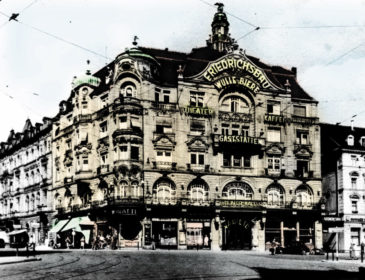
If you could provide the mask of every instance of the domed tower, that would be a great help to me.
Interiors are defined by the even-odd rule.
[[[227,19],[227,17],[224,11],[223,10],[224,4],[222,3],[218,3],[214,4],[217,6],[217,11],[214,16],[212,24],[211,23],[212,29],[212,33],[207,43],[215,50],[220,52],[224,52],[228,50],[233,46],[234,40],[230,37],[229,30],[229,23]]]

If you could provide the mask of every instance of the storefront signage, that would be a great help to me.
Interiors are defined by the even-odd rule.
[[[220,90],[232,85],[240,86],[246,88],[250,90],[254,93],[256,93],[263,89],[273,88],[278,90],[269,80],[266,75],[264,71],[253,63],[246,57],[243,55],[232,54],[224,57],[217,61],[210,63],[202,75],[204,79],[214,84],[216,88]]]
[[[184,108],[183,109],[184,113],[191,115],[208,116],[212,116],[214,112],[213,109],[205,107],[200,107],[188,106]]]
[[[133,208],[122,208],[124,209],[119,209],[114,212],[117,214],[127,216],[136,216],[137,214],[137,209]]]
[[[338,217],[324,217],[323,219],[325,220],[323,221],[334,222],[342,221],[342,218]]]
[[[221,207],[240,208],[259,208],[263,206],[264,202],[262,201],[252,201],[234,200],[221,200],[220,203]]]
[[[311,125],[318,123],[317,118],[313,118],[305,117],[294,116],[291,118],[284,117],[283,115],[278,115],[266,114],[264,117],[264,121],[265,123],[278,124],[283,124],[288,123],[288,124],[293,123],[297,123]]]
[[[255,137],[244,136],[240,135],[220,135],[219,138],[219,142],[222,143],[235,143],[250,144],[259,145],[259,138]]]

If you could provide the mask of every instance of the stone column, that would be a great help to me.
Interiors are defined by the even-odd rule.
[[[319,221],[315,221],[314,226],[314,228],[315,242],[314,241],[315,248],[322,249],[323,247],[323,238],[322,223]]]
[[[220,245],[222,244],[221,237],[221,223],[219,217],[216,218],[213,218],[211,221],[211,237],[210,235],[211,243],[211,250],[218,251],[222,250]]]
[[[296,223],[296,241],[300,241],[300,224],[298,220]]]
[[[184,219],[179,219],[178,224],[178,235],[177,239],[178,245],[178,249],[182,249],[185,250],[187,249],[186,240],[186,230],[184,230],[183,223],[184,223]]]
[[[260,221],[256,221],[252,229],[252,250],[259,251],[264,251],[265,249],[265,232],[264,228],[265,227],[261,228]]]
[[[282,247],[284,247],[285,242],[284,235],[284,223],[282,220],[280,223],[280,237],[281,235],[280,242]]]

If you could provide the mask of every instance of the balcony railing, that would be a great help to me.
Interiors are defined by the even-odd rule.
[[[163,111],[176,111],[177,105],[178,104],[172,103],[164,103],[156,102],[152,102],[152,108],[155,109]]]
[[[313,178],[313,176],[314,172],[312,171],[304,172],[300,170],[294,170],[294,176],[298,178]]]
[[[223,121],[238,122],[251,122],[253,119],[251,114],[243,113],[229,112],[219,111],[218,118],[219,116],[219,120]]]
[[[176,162],[162,161],[152,161],[153,170],[154,169],[167,169],[176,170],[177,163]]]

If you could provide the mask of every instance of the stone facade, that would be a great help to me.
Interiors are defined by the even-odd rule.
[[[10,231],[17,229],[27,229],[29,236],[33,235],[34,241],[39,244],[44,242],[52,214],[51,201],[48,197],[48,190],[52,184],[51,155],[51,132],[52,124],[51,119],[44,118],[42,124],[37,123],[33,126],[29,119],[27,120],[22,132],[17,133],[11,131],[7,141],[1,143],[0,152],[0,223],[3,229]]]
[[[320,132],[318,120],[317,102],[297,84],[295,68],[288,70],[278,66],[270,66],[242,52],[228,33],[229,22],[220,5],[212,23],[212,33],[206,47],[194,49],[190,54],[135,46],[121,54],[110,64],[92,75],[76,78],[69,99],[60,103],[60,110],[53,123],[53,180],[52,197],[57,219],[66,221],[71,217],[89,218],[91,222],[80,229],[88,232],[88,243],[97,235],[118,236],[118,246],[136,246],[186,249],[198,246],[215,249],[247,249],[262,250],[274,239],[284,246],[294,241],[302,241],[322,248],[321,219],[321,207]]]
[[[326,124],[322,124],[322,138],[323,156],[322,160],[323,164],[323,190],[327,200],[327,204],[328,216],[324,219],[326,220],[325,229],[326,245],[330,246],[334,246],[335,238],[335,233],[331,233],[332,229],[337,227],[342,230],[338,233],[339,241],[339,249],[342,251],[348,251],[353,243],[356,250],[360,250],[360,244],[365,242],[365,179],[365,128],[350,127]]]

